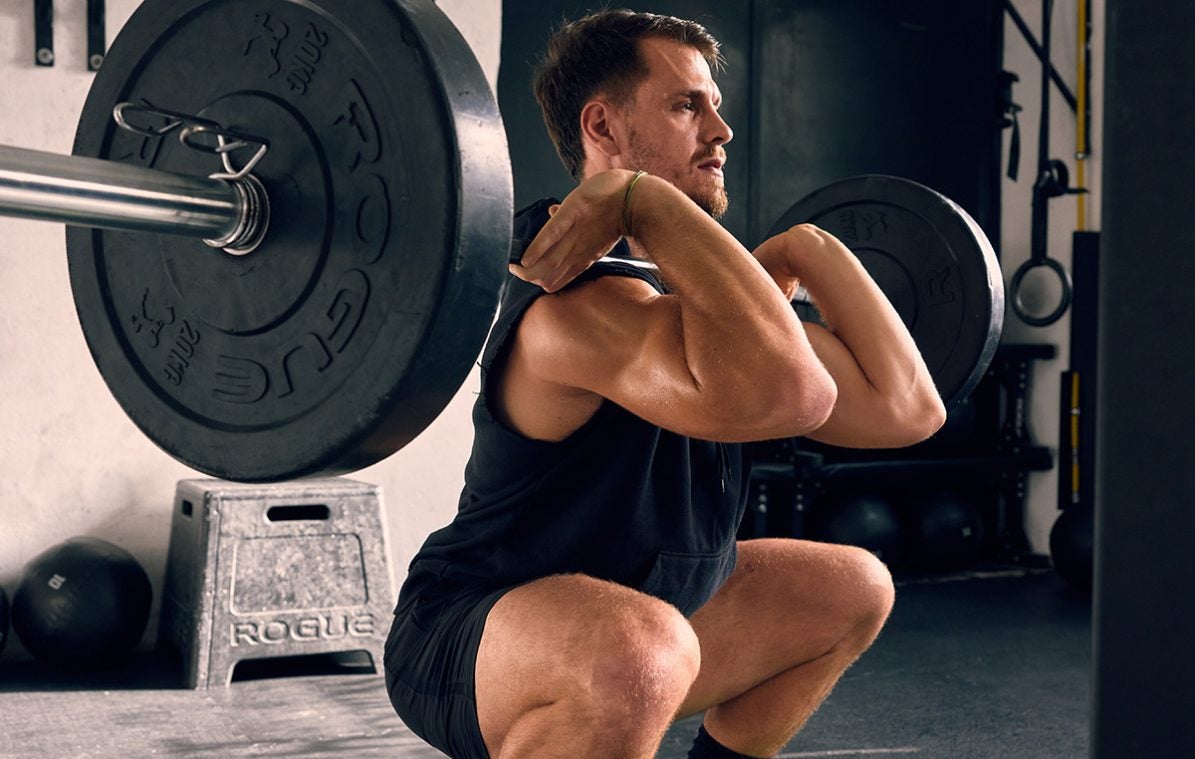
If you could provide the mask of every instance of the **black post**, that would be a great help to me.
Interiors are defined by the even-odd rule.
[[[1106,72],[1098,365],[1097,502],[1093,756],[1100,759],[1195,756],[1195,721],[1190,717],[1195,698],[1195,604],[1193,597],[1195,528],[1195,356],[1191,333],[1195,320],[1195,250],[1191,230],[1195,154],[1189,146],[1195,113],[1195,56],[1191,52],[1191,30],[1195,28],[1195,4],[1187,0],[1108,0],[1106,10]]]

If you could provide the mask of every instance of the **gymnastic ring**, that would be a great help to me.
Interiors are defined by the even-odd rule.
[[[1021,264],[1015,272],[1011,282],[1012,297],[1011,302],[1014,311],[1023,322],[1032,326],[1048,326],[1054,324],[1066,313],[1072,299],[1072,282],[1068,271],[1056,260],[1049,257],[1036,260],[1030,259]],[[1031,270],[1041,266],[1049,268],[1057,275],[1061,289],[1061,294],[1057,308],[1044,316],[1034,316],[1026,311],[1023,304],[1020,290],[1023,278]]]

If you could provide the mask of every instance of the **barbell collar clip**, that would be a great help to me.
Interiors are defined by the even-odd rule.
[[[258,247],[264,238],[268,227],[269,217],[269,208],[268,195],[262,183],[253,175],[247,174],[242,177],[227,180],[240,199],[239,207],[243,210],[233,230],[221,238],[203,239],[207,245],[221,249],[233,256],[242,256],[250,253]],[[211,178],[220,179],[218,174]]]

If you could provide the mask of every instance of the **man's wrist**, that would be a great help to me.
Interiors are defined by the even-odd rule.
[[[627,208],[627,216],[631,233],[630,238],[642,243],[657,231],[657,226],[662,219],[667,218],[670,213],[666,207],[670,202],[670,197],[674,195],[679,199],[687,200],[683,194],[668,181],[650,173],[644,173],[636,183]]]
[[[861,265],[853,253],[828,233],[814,227],[802,225],[785,231],[783,273],[800,282],[805,289],[815,293],[819,288],[819,283],[826,281],[839,281],[849,272],[862,271]]]
[[[628,182],[624,193],[623,200],[621,222],[622,220],[622,233],[624,237],[633,237],[633,225],[631,211],[631,206],[634,192],[637,185],[643,177],[647,176],[647,172],[640,170],[635,173]]]

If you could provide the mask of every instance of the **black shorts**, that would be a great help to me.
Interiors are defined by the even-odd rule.
[[[475,663],[487,615],[494,605],[509,589],[464,592],[438,605],[434,611],[420,608],[396,616],[385,646],[384,659],[386,682],[391,702],[401,719],[416,735],[454,759],[490,759],[478,723],[475,689]]]

